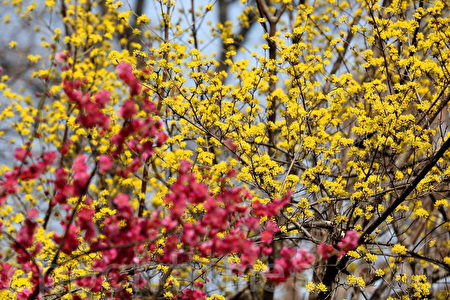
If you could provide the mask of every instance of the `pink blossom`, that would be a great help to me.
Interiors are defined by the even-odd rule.
[[[31,157],[32,155],[32,153],[27,149],[22,148],[18,148],[14,150],[16,151],[15,152],[14,157],[18,160],[22,162],[24,162],[27,157]]]
[[[78,225],[79,225],[81,230],[86,230],[85,237],[86,241],[92,239],[95,235],[95,226],[93,222],[93,217],[95,213],[95,210],[86,207],[82,207],[78,213],[78,221],[77,219]]]
[[[87,155],[85,154],[83,154],[76,157],[73,162],[72,170],[76,173],[82,173],[87,171],[88,167],[88,166],[86,163]]]
[[[122,194],[117,195],[115,199],[113,201],[114,203],[118,208],[121,213],[122,214],[126,217],[131,217],[132,215],[132,209],[131,205],[129,201],[129,196],[126,194],[120,193]]]
[[[146,113],[153,114],[157,113],[156,105],[147,98],[145,98],[143,103],[142,108]]]
[[[358,247],[358,243],[360,236],[356,230],[351,230],[346,232],[345,237],[340,240],[340,241],[337,245],[338,249],[341,250],[342,255],[348,252],[349,251],[354,249]]]
[[[100,155],[99,160],[98,158],[99,171],[100,173],[104,173],[108,171],[112,168],[114,164],[112,158],[108,155]]]
[[[29,180],[37,178],[47,169],[47,165],[43,162],[41,161],[35,164],[32,164],[27,167],[22,168],[22,169],[19,173],[19,168],[16,169],[19,175],[19,178],[26,181]]]
[[[270,255],[272,253],[273,249],[272,247],[262,247],[261,249],[262,253],[266,256]]]
[[[298,249],[296,253],[294,255],[291,260],[293,270],[296,272],[301,272],[305,270],[309,265],[313,263],[314,259],[314,255],[308,252],[307,250],[303,249]]]
[[[256,230],[260,225],[260,219],[255,217],[247,217],[242,220],[242,223],[250,230]]]
[[[175,299],[184,300],[194,300],[192,299],[199,300],[206,299],[206,294],[204,291],[200,290],[185,289],[182,294]]]
[[[101,110],[109,100],[110,94],[106,91],[101,91],[95,95],[95,102],[91,102],[91,96],[89,93],[85,93],[79,90],[81,86],[81,82],[78,80],[73,82],[65,80],[63,84],[65,93],[71,102],[75,103],[80,112],[77,117],[77,122],[83,126],[87,128],[91,128],[98,126],[105,130],[109,129],[110,117],[101,111]]]
[[[57,153],[53,151],[49,151],[51,152],[45,152],[42,156],[42,161],[44,162],[46,166],[48,166],[52,165],[55,161],[57,157]]]
[[[74,185],[79,189],[81,189],[85,187],[89,179],[89,173],[87,172],[88,166],[86,162],[87,157],[86,153],[81,155],[77,156],[74,160],[72,168],[74,173]]]
[[[1,262],[0,263],[0,290],[8,288],[12,277],[15,271],[14,267],[7,263]]]
[[[276,223],[272,221],[268,221],[267,223],[266,221],[266,230],[261,233],[261,241],[267,244],[270,244],[272,241],[274,233],[278,232],[280,231]]]
[[[293,273],[298,272],[302,272],[312,264],[314,260],[314,255],[310,253],[304,249],[296,249],[284,247],[280,252],[280,258],[276,259],[273,267],[267,274],[266,272],[266,277],[276,283],[285,282],[289,277]]]
[[[84,277],[77,279],[76,280],[77,285],[81,287],[85,287],[89,288],[92,292],[98,292],[102,288],[102,284],[103,280],[102,276],[92,276],[88,277]]]
[[[125,101],[120,109],[120,115],[125,119],[129,119],[131,118],[138,112],[137,105],[133,100],[129,99]]]
[[[185,160],[183,160],[180,162],[179,169],[180,174],[184,174],[189,172],[191,168],[191,164],[187,161]]]
[[[183,235],[182,239],[185,244],[190,245],[195,245],[198,243],[198,239],[199,235],[197,235],[194,225],[190,223],[187,223],[183,225]]]
[[[69,226],[69,230],[66,229],[67,227],[68,226],[64,226],[66,231],[67,230],[67,236],[62,235],[62,236],[57,235],[53,236],[53,239],[56,243],[61,245],[61,251],[66,254],[70,254],[75,250],[76,250],[80,242],[77,236],[78,231],[79,233],[79,229],[76,225],[72,224]]]
[[[58,203],[64,204],[67,198],[72,197],[75,193],[75,187],[73,186],[68,184],[68,172],[66,171],[62,168],[58,168],[55,172],[55,180],[53,181],[55,186],[55,197],[54,201]]]
[[[224,143],[231,151],[236,152],[238,149],[238,147],[233,141],[230,137],[226,137],[224,141]]]
[[[248,241],[244,241],[241,247],[240,246],[241,254],[241,260],[240,264],[244,267],[248,266],[252,266],[260,255],[260,248],[256,245]]]
[[[32,208],[28,210],[27,214],[27,218],[32,219],[36,218],[39,214],[39,210],[36,208]]]
[[[59,63],[63,63],[67,61],[67,59],[69,56],[69,54],[65,51],[60,51],[55,54],[55,61]]]
[[[32,290],[28,289],[24,289],[18,293],[16,297],[17,299],[18,300],[28,300],[32,293],[33,293]]]
[[[156,143],[158,147],[162,146],[167,139],[168,137],[168,135],[162,131],[159,131],[157,134],[157,138]]]
[[[123,81],[129,86],[130,90],[130,95],[133,96],[139,95],[141,92],[141,86],[134,74],[133,74],[131,65],[125,62],[120,62],[117,67],[116,70],[118,74],[120,79]]]
[[[33,243],[34,235],[35,231],[37,227],[37,223],[34,222],[29,219],[26,219],[24,224],[17,235],[16,240],[18,244],[25,248],[31,247]]]
[[[320,243],[317,247],[317,251],[319,255],[322,259],[329,259],[336,251],[336,249],[331,245]]]
[[[103,90],[99,92],[95,95],[95,101],[98,105],[99,108],[104,108],[105,104],[109,102],[110,100],[111,94],[109,91]]]

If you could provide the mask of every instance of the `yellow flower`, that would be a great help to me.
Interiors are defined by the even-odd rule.
[[[407,253],[407,248],[404,246],[400,244],[396,244],[391,248],[393,249],[391,249],[393,253],[397,253],[403,255]]]
[[[347,278],[347,282],[351,285],[359,286],[364,288],[366,284],[362,277],[360,277],[352,275],[348,275]]]
[[[373,253],[366,253],[365,258],[368,262],[373,262],[377,260],[377,255],[371,254]]]
[[[355,258],[360,258],[361,256],[358,252],[354,251],[349,251],[348,250],[347,255],[352,257]]]
[[[39,55],[31,55],[31,54],[27,56],[27,58],[30,62],[35,63],[37,63],[41,58],[41,56]]]
[[[150,22],[149,16],[148,18],[144,13],[143,15],[139,16],[136,20],[137,25],[144,24],[146,24]]]
[[[306,288],[309,292],[313,292],[315,289],[315,284],[313,282],[309,282],[306,284]]]
[[[414,215],[419,217],[428,218],[429,214],[429,212],[423,208],[419,208],[413,211]]]
[[[206,300],[225,300],[227,299],[223,296],[215,294],[212,294],[212,295],[206,298]]]
[[[25,218],[23,214],[21,213],[16,214],[13,218],[11,218],[12,223],[13,222],[16,223],[21,223]]]
[[[327,289],[326,285],[322,283],[318,283],[317,285],[316,283],[316,289],[319,291],[323,292],[327,291]]]
[[[434,205],[436,207],[438,207],[443,206],[448,207],[449,205],[448,201],[445,199],[439,199],[441,200],[437,200]]]

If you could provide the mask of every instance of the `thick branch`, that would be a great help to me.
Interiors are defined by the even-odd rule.
[[[402,202],[406,200],[410,193],[412,193],[417,186],[437,163],[439,159],[441,159],[445,153],[450,147],[450,138],[446,138],[448,139],[444,142],[439,150],[418,175],[405,189],[401,195],[388,207],[380,217],[365,230],[358,243],[364,242],[364,238],[369,235],[392,214],[395,210]]]

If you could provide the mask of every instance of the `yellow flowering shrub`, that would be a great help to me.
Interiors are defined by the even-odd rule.
[[[450,266],[448,232],[448,185],[450,174],[449,100],[450,96],[450,5],[444,0],[397,0],[299,1],[287,0],[223,1],[104,1],[70,0],[51,1],[7,0],[0,2],[1,19],[4,36],[0,37],[0,185],[0,299],[51,297],[64,298],[152,297],[156,299],[226,299],[250,294],[256,298],[273,299],[280,293],[310,294],[311,299],[329,299],[335,296],[384,299],[445,299]]]

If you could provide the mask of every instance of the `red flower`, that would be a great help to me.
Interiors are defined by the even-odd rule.
[[[99,160],[98,158],[99,171],[100,173],[104,173],[108,171],[112,168],[114,164],[112,159],[110,156],[106,155],[100,155]]]
[[[125,101],[119,111],[120,115],[125,119],[131,119],[138,111],[137,105],[133,100],[129,99]]]
[[[60,51],[55,54],[55,61],[59,63],[63,63],[66,62],[66,61],[69,56],[69,54],[65,51]]]
[[[275,260],[274,266],[270,272],[266,274],[267,278],[277,283],[285,282],[289,277],[292,273],[304,271],[309,265],[313,263],[314,259],[314,255],[310,253],[304,249],[296,249],[284,247],[280,252],[281,257]]]
[[[117,67],[116,70],[119,76],[119,78],[123,81],[129,86],[130,90],[130,95],[132,96],[136,96],[140,94],[141,92],[141,86],[134,74],[133,74],[131,65],[125,62],[120,62]]]
[[[117,205],[118,208],[121,214],[127,217],[131,217],[132,215],[132,208],[129,202],[129,196],[126,194],[122,194],[122,193],[116,196],[116,197],[113,201],[115,205]]]
[[[109,91],[103,90],[96,94],[94,98],[96,103],[97,103],[99,108],[104,108],[106,103],[108,103],[110,100],[111,94]]]
[[[280,231],[276,223],[272,221],[268,221],[267,223],[266,221],[266,230],[261,233],[261,241],[267,244],[270,244],[272,241],[274,233],[278,232]]]
[[[39,214],[39,210],[36,208],[32,208],[28,210],[27,214],[27,218],[32,219],[36,218]]]
[[[78,193],[84,188],[85,188],[87,183],[89,179],[88,166],[86,162],[87,156],[86,154],[82,154],[75,158],[74,162],[73,163],[72,169],[74,173],[74,185],[77,189]]]
[[[18,160],[22,162],[24,162],[27,157],[31,157],[32,155],[32,153],[27,149],[21,148],[17,148],[16,150],[15,148],[15,153],[14,157]]]
[[[308,252],[307,250],[303,249],[298,249],[291,259],[292,267],[292,269],[296,272],[301,272],[305,270],[309,265],[313,263],[314,259],[314,255]]]
[[[329,259],[335,252],[336,251],[334,247],[331,245],[320,243],[317,247],[317,251],[319,255],[322,259]]]
[[[14,274],[15,270],[14,267],[7,263],[1,262],[0,263],[0,289],[5,289],[9,287],[11,279]]]
[[[95,226],[93,222],[93,217],[95,213],[95,210],[87,208],[88,207],[82,207],[78,213],[78,224],[82,230],[86,230],[85,237],[86,240],[89,240],[95,237]]]
[[[349,251],[357,248],[358,247],[358,243],[360,236],[356,230],[351,230],[346,232],[345,237],[341,239],[339,243],[337,245],[338,249],[342,251],[339,253],[339,257],[344,255]]]
[[[17,243],[21,245],[24,248],[28,248],[32,246],[33,242],[33,238],[35,231],[37,227],[37,223],[34,222],[29,219],[26,219],[24,224],[17,235],[16,239]]]
[[[71,224],[68,231],[67,235],[64,240],[63,236],[54,235],[53,239],[57,244],[61,244],[61,251],[66,254],[71,254],[77,248],[80,243],[77,237],[77,234],[79,230],[79,228],[73,224]]]
[[[28,289],[25,289],[23,290],[17,294],[17,300],[28,300],[29,298],[32,294],[33,293],[32,290]]]
[[[57,153],[53,151],[49,151],[51,152],[47,152],[42,155],[42,160],[43,162],[47,167],[53,164],[55,161],[57,157]]]
[[[177,297],[177,299],[184,300],[199,300],[206,299],[206,294],[204,291],[200,290],[185,289],[183,292],[183,294]]]
[[[224,143],[231,151],[236,152],[238,149],[238,147],[233,141],[230,137],[226,137],[224,141]]]
[[[272,202],[265,205],[260,203],[261,202],[257,201],[252,202],[252,206],[256,216],[261,217],[266,217],[270,218],[275,216],[279,214],[279,213],[285,206],[289,204],[291,199],[292,194],[291,190],[290,192],[289,190],[283,198],[277,198],[272,201]]]

